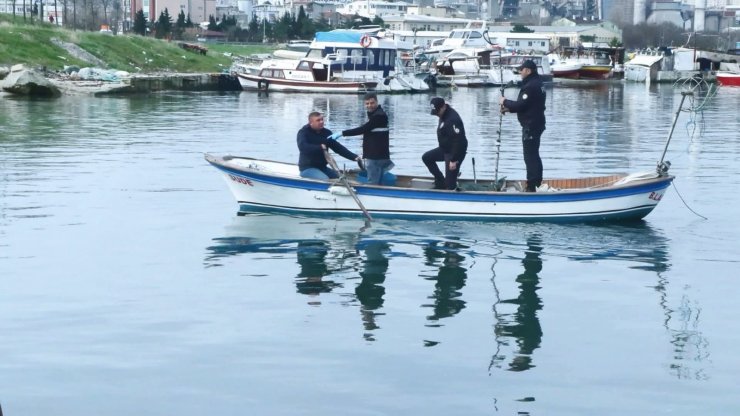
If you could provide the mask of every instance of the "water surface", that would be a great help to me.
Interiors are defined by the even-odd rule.
[[[313,108],[326,113],[329,128],[346,129],[364,121],[361,97],[284,94],[165,94],[119,98],[65,97],[52,101],[0,97],[0,334],[0,401],[5,415],[201,415],[398,415],[514,415],[734,414],[740,406],[735,390],[740,371],[737,278],[739,221],[734,213],[740,152],[740,89],[722,88],[697,111],[681,113],[667,155],[676,184],[644,222],[631,225],[569,225],[381,220],[367,228],[361,220],[236,214],[237,206],[217,171],[206,164],[202,153],[245,155],[283,161],[296,161],[295,133]],[[547,128],[541,145],[546,177],[606,174],[654,169],[682,96],[669,85],[612,85],[593,88],[556,87],[548,92]],[[429,95],[396,95],[379,97],[391,118],[392,153],[399,174],[426,174],[420,155],[435,145],[436,118],[428,114]],[[465,177],[473,177],[471,158],[475,158],[478,179],[495,174],[498,89],[439,91],[463,115],[471,148],[462,170]],[[503,118],[499,176],[524,177],[518,124],[511,115]],[[360,138],[342,138],[351,149],[358,150]]]

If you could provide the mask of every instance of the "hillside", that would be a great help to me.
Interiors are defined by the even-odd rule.
[[[256,45],[244,46],[205,44],[209,52],[205,55],[182,49],[176,41],[168,41],[134,35],[113,35],[94,32],[72,31],[44,22],[24,23],[22,17],[16,17],[14,22],[11,15],[0,15],[0,66],[7,66],[20,63],[34,67],[44,66],[51,70],[61,70],[66,65],[75,65],[81,67],[96,66],[139,73],[175,72],[188,73],[221,72],[229,68],[232,59],[226,55],[240,55],[244,56],[255,53],[266,53],[276,48],[271,45]]]

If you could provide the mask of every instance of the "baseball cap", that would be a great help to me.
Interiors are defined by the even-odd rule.
[[[443,98],[439,97],[435,97],[430,100],[431,111],[430,115],[437,115],[439,111],[445,104],[445,102]]]
[[[522,64],[517,68],[520,70],[524,68],[526,68],[530,69],[534,72],[537,72],[537,65],[531,60],[526,60],[522,62]]]

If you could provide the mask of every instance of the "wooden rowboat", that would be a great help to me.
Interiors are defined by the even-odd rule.
[[[205,155],[205,159],[222,173],[242,212],[258,211],[331,216],[363,216],[362,204],[373,217],[401,218],[509,221],[588,222],[638,220],[649,214],[656,206],[674,178],[663,170],[641,173],[566,179],[546,179],[537,192],[523,192],[525,182],[520,180],[459,180],[459,190],[434,190],[432,177],[397,176],[392,186],[367,185],[359,181],[356,170],[342,171],[346,183],[336,180],[314,180],[300,177],[297,165],[247,157]]]

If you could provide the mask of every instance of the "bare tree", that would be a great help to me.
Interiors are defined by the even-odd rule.
[[[113,5],[114,1],[115,0],[99,0],[102,7],[103,13],[103,19],[105,23],[110,24],[108,17],[108,9]]]

